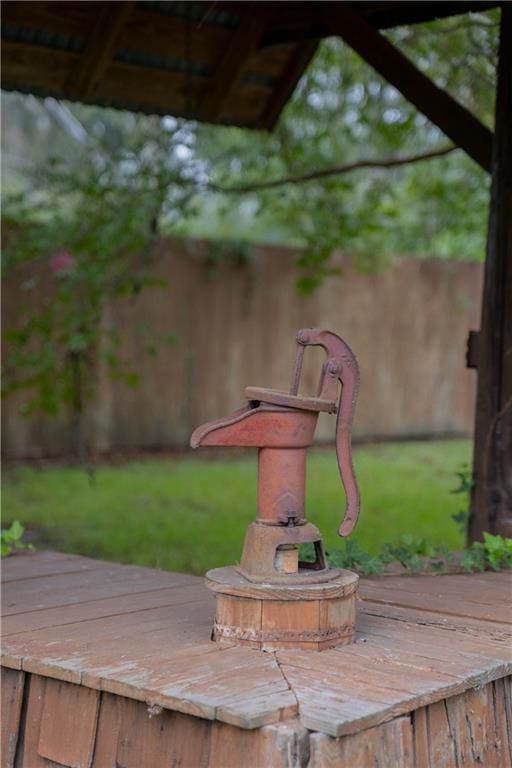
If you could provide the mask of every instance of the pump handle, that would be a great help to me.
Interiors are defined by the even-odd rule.
[[[352,457],[351,432],[359,385],[359,367],[355,356],[350,348],[342,338],[331,332],[313,328],[299,330],[296,339],[298,346],[296,362],[292,380],[291,394],[297,394],[305,346],[321,346],[326,352],[327,358],[323,366],[318,387],[317,397],[323,400],[337,401],[338,381],[341,385],[341,392],[337,412],[336,439],[336,453],[339,470],[346,497],[346,511],[338,531],[340,536],[347,536],[353,529],[358,519],[360,504],[360,497]]]

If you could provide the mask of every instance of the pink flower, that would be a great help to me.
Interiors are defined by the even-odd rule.
[[[66,251],[61,251],[54,254],[51,258],[49,264],[52,271],[56,276],[60,276],[69,272],[75,267],[75,259],[73,255]]]

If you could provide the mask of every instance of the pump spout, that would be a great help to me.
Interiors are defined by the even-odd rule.
[[[227,417],[205,423],[194,430],[190,440],[191,447],[195,449],[200,446],[298,448],[306,448],[312,444],[318,414],[313,411],[298,411],[291,408],[281,407],[253,400],[249,405],[239,409]]]

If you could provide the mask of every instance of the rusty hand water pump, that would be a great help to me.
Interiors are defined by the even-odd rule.
[[[345,516],[339,528],[340,536],[348,535],[356,523],[359,511],[359,494],[351,457],[351,429],[359,382],[358,363],[349,346],[334,332],[305,328],[297,333],[297,356],[289,393],[259,387],[247,387],[245,391],[248,404],[227,417],[201,425],[192,433],[191,446],[241,446],[258,448],[258,508],[256,520],[247,529],[240,565],[212,570],[206,574],[207,584],[217,595],[216,615],[212,638],[220,642],[233,642],[267,650],[295,647],[319,650],[352,641],[355,631],[355,604],[358,576],[349,571],[328,567],[320,531],[305,516],[306,449],[312,445],[319,412],[337,413],[336,454],[347,501]],[[326,353],[316,396],[310,397],[298,394],[304,353],[306,346],[321,346]],[[304,543],[314,546],[314,561],[302,561],[299,549]]]

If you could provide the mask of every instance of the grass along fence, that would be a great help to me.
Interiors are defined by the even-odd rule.
[[[253,518],[256,506],[256,455],[216,459],[199,458],[146,459],[117,466],[99,466],[92,484],[83,469],[72,467],[18,467],[5,470],[3,477],[3,501],[4,525],[17,518],[21,521],[36,545],[121,562],[201,574],[209,568],[236,562],[240,556],[245,528]],[[457,472],[470,458],[470,441],[456,441],[382,444],[355,448],[355,464],[361,489],[362,507],[360,522],[353,537],[361,548],[376,553],[385,542],[396,542],[401,535],[410,534],[453,549],[462,547],[465,539],[452,518],[464,505],[466,499],[451,492],[458,486]],[[342,546],[336,531],[344,510],[344,499],[333,449],[313,449],[308,460],[307,515],[321,530],[328,551]]]

